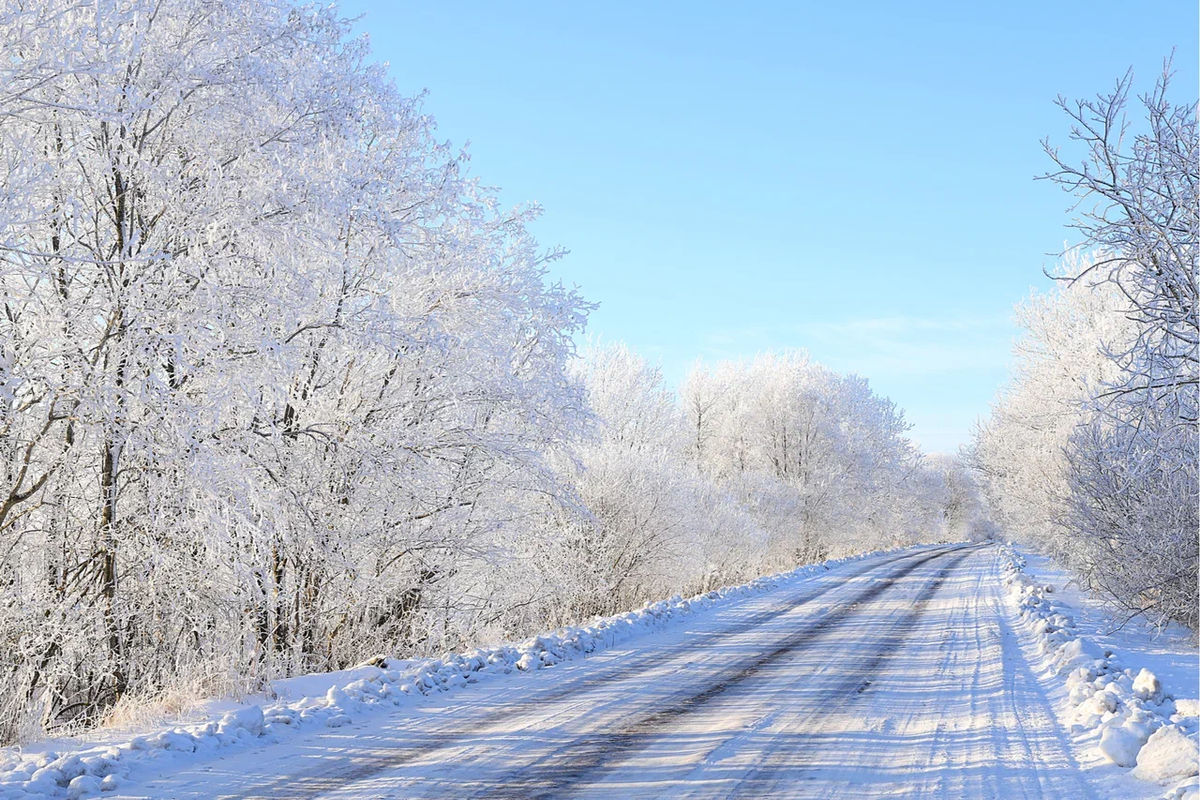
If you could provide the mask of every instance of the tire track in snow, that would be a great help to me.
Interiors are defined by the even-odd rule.
[[[962,548],[953,548],[919,558],[816,619],[810,621],[771,650],[716,674],[715,681],[702,690],[674,701],[671,705],[639,718],[617,731],[586,734],[518,769],[501,775],[491,786],[469,797],[511,797],[554,798],[566,796],[581,783],[616,767],[612,762],[662,732],[677,718],[703,709],[706,704],[741,685],[759,672],[786,657],[800,647],[828,634],[859,611],[861,606],[874,600],[919,567]],[[898,631],[859,669],[838,684],[830,694],[860,696],[864,683],[886,658],[886,652],[911,632],[932,595],[950,571],[969,554],[964,551],[944,568],[918,598],[917,607],[898,623]]]
[[[856,707],[878,692],[875,707],[885,711],[890,700],[896,713],[916,713],[907,720],[918,728],[906,749],[898,739],[879,772],[861,784],[851,764],[870,770],[873,766],[844,748],[854,740],[843,731],[808,727],[821,708],[789,727],[785,747],[742,780],[735,791],[721,797],[888,796],[1006,800],[1045,798],[1099,799],[1081,776],[1065,736],[1049,712],[1049,706],[1024,658],[1010,659],[1005,656],[1007,624],[995,592],[1001,582],[990,572],[975,575],[973,588],[953,590],[966,602],[953,601],[946,609],[949,619],[920,622],[920,630],[936,631],[945,625],[951,643],[958,632],[967,631],[966,646],[949,646],[935,674],[910,674],[906,659],[930,650],[927,637],[915,643],[911,635],[877,664],[880,680],[859,697],[852,696],[838,711],[854,718]],[[923,683],[934,697],[940,693],[965,699],[970,710],[964,727],[960,705],[923,705],[903,696]],[[932,594],[926,601],[925,616],[942,610]],[[902,765],[910,770],[905,776],[885,777],[887,769]],[[990,750],[971,749],[969,741],[990,742]],[[983,675],[1003,663],[1002,675]],[[867,785],[873,794],[861,795]],[[994,768],[978,769],[985,762]]]
[[[1029,731],[1050,730],[1054,738],[1063,745],[1058,752],[1063,764],[1068,767],[1069,773],[1078,776],[1079,766],[1067,742],[1068,738],[1046,696],[1040,692],[1029,691],[1029,687],[1038,685],[1038,680],[1024,654],[1020,652],[1021,640],[1010,626],[1007,610],[997,595],[991,598],[995,617],[999,622],[999,640],[1002,651],[1002,663],[1013,668],[1005,670],[1006,690],[1004,694],[1008,711],[1016,721],[1016,733],[1021,739],[1024,749],[1032,755],[1033,750]],[[1077,776],[1075,797],[1085,800],[1095,800],[1096,794]],[[1047,788],[1053,791],[1055,787],[1047,786],[1045,778],[1040,771],[1035,771],[1038,787],[1044,794]],[[1017,703],[1018,690],[1035,702]]]
[[[227,795],[224,799],[264,800],[282,797],[311,799],[369,778],[381,772],[416,761],[439,750],[453,748],[467,738],[488,733],[490,727],[534,711],[544,711],[547,704],[636,676],[646,669],[645,664],[635,659],[633,663],[596,675],[586,675],[567,681],[551,690],[537,694],[518,704],[503,707],[471,720],[469,728],[425,734],[425,742],[402,751],[351,763],[342,768],[323,765],[306,773],[247,787],[236,795]],[[806,590],[737,623],[670,648],[658,655],[660,663],[689,658],[697,650],[722,639],[744,633],[796,609],[830,591],[843,587],[845,582],[900,562],[908,562],[898,570],[883,577],[879,583],[863,592],[874,597],[923,564],[962,547],[950,546],[915,553],[903,553],[875,560],[846,575],[843,581]],[[806,631],[830,622],[827,615],[805,626]],[[505,796],[492,787],[483,794],[490,797]],[[843,609],[850,603],[833,608],[834,612],[844,610],[840,618],[844,619],[850,612]],[[728,670],[718,675],[728,675],[735,670]],[[588,741],[591,735],[585,734],[582,741]],[[662,712],[654,712],[647,717],[653,717]]]
[[[822,586],[784,600],[772,608],[765,610],[731,626],[690,639],[686,643],[667,649],[659,655],[662,660],[672,660],[680,656],[688,656],[694,652],[721,640],[749,631],[792,611],[842,585]],[[539,705],[575,694],[591,685],[625,679],[645,670],[644,664],[635,663],[606,674],[601,681],[591,675],[564,682],[560,687],[538,695],[529,705]],[[907,559],[924,556],[934,552],[938,555],[952,552],[958,545],[915,554],[904,553],[878,560],[845,576],[846,581],[865,575],[885,566]],[[508,714],[497,712],[496,717],[502,717]]]
[[[871,655],[844,678],[822,695],[814,710],[799,722],[807,723],[835,704],[840,710],[849,709],[869,698],[873,680],[890,663],[926,614],[931,601],[944,584],[950,574],[969,555],[968,551],[960,553],[934,575],[915,597],[912,606],[896,624],[890,627]],[[799,777],[797,773],[812,769],[814,748],[800,744],[787,752],[766,760],[751,771],[739,784],[729,796],[735,798],[760,796],[766,789],[773,790],[784,782],[793,782]]]

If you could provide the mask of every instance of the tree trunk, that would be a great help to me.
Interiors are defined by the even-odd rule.
[[[116,478],[121,446],[110,437],[104,442],[101,470],[101,505],[99,525],[100,539],[100,588],[109,655],[112,662],[113,692],[115,701],[126,691],[127,679],[123,665],[120,630],[116,609],[117,583],[117,538],[116,534],[117,492]]]

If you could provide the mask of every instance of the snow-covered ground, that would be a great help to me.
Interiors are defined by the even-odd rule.
[[[1043,670],[1084,767],[1101,779],[1108,775],[1122,780],[1126,771],[1157,789],[1151,797],[1200,798],[1198,729],[1200,725],[1200,659],[1192,632],[1174,625],[1158,630],[1139,618],[1119,617],[1080,589],[1071,576],[1044,557],[1004,548],[1001,553],[1011,600],[1018,609],[1026,635],[1034,641],[1037,655],[1033,661]],[[1128,796],[1143,796],[1130,788]]]
[[[1001,547],[953,545],[920,548],[824,565],[694,600],[675,600],[589,626],[431,663],[394,663],[280,683],[278,700],[247,704],[184,728],[46,744],[0,760],[0,796],[102,796],[126,798],[295,797],[752,797],[1157,798],[1169,788],[1136,779],[1098,754],[1096,728],[1072,728],[1077,715],[1065,677],[1049,665],[1044,644],[1011,592],[1011,557]],[[1138,627],[1111,634],[1099,606],[1068,588],[1052,594],[1058,604],[1076,605],[1072,632],[1114,652],[1123,666],[1155,671],[1163,693],[1194,698],[1198,667],[1195,649],[1185,640],[1150,636]],[[1039,582],[1066,583],[1050,564],[1030,557],[1025,572]]]

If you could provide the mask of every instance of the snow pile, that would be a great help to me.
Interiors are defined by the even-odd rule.
[[[439,659],[415,662],[382,657],[353,669],[280,681],[272,686],[285,698],[291,688],[329,685],[325,693],[236,709],[218,719],[137,737],[118,746],[103,746],[62,754],[53,751],[26,757],[13,748],[0,751],[0,800],[28,800],[32,798],[79,798],[117,789],[136,763],[189,753],[202,754],[241,744],[273,742],[288,732],[305,728],[342,726],[369,712],[401,706],[409,699],[471,684],[490,674],[533,671],[610,647],[634,636],[660,628],[683,617],[774,588],[785,582],[876,554],[859,555],[798,568],[790,572],[760,578],[746,584],[715,590],[686,599],[677,596],[633,611],[594,620],[588,625],[567,627],[517,643],[447,655]]]
[[[1176,699],[1166,692],[1155,675],[1147,669],[1123,668],[1116,656],[1077,635],[1069,609],[1053,598],[1053,587],[1034,582],[1024,573],[1025,559],[1008,545],[1000,548],[1005,583],[1025,625],[1036,636],[1038,651],[1051,671],[1065,680],[1071,707],[1069,722],[1078,729],[1099,730],[1099,751],[1112,763],[1132,769],[1134,777],[1165,785],[1181,782],[1166,797],[1196,797],[1199,751],[1197,739],[1200,704],[1196,700]]]

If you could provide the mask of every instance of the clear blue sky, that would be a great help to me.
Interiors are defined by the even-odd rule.
[[[767,348],[802,347],[837,370],[858,372],[907,411],[915,439],[929,451],[951,451],[965,442],[1007,375],[1013,304],[1047,283],[1040,272],[1069,238],[1066,194],[1032,177],[1048,168],[1038,140],[1047,135],[1065,144],[1067,119],[1051,104],[1058,92],[1074,98],[1106,90],[1131,65],[1142,88],[1150,85],[1166,53],[1176,46],[1177,99],[1196,98],[1197,5],[1187,0],[970,3],[576,3],[347,0],[341,8],[355,17],[404,93],[429,89],[426,110],[437,120],[441,137],[470,147],[473,172],[511,203],[537,201],[546,210],[534,229],[542,242],[572,251],[553,273],[600,304],[589,329],[604,341],[622,340],[662,366],[669,381],[677,384],[694,360],[739,357]]]

